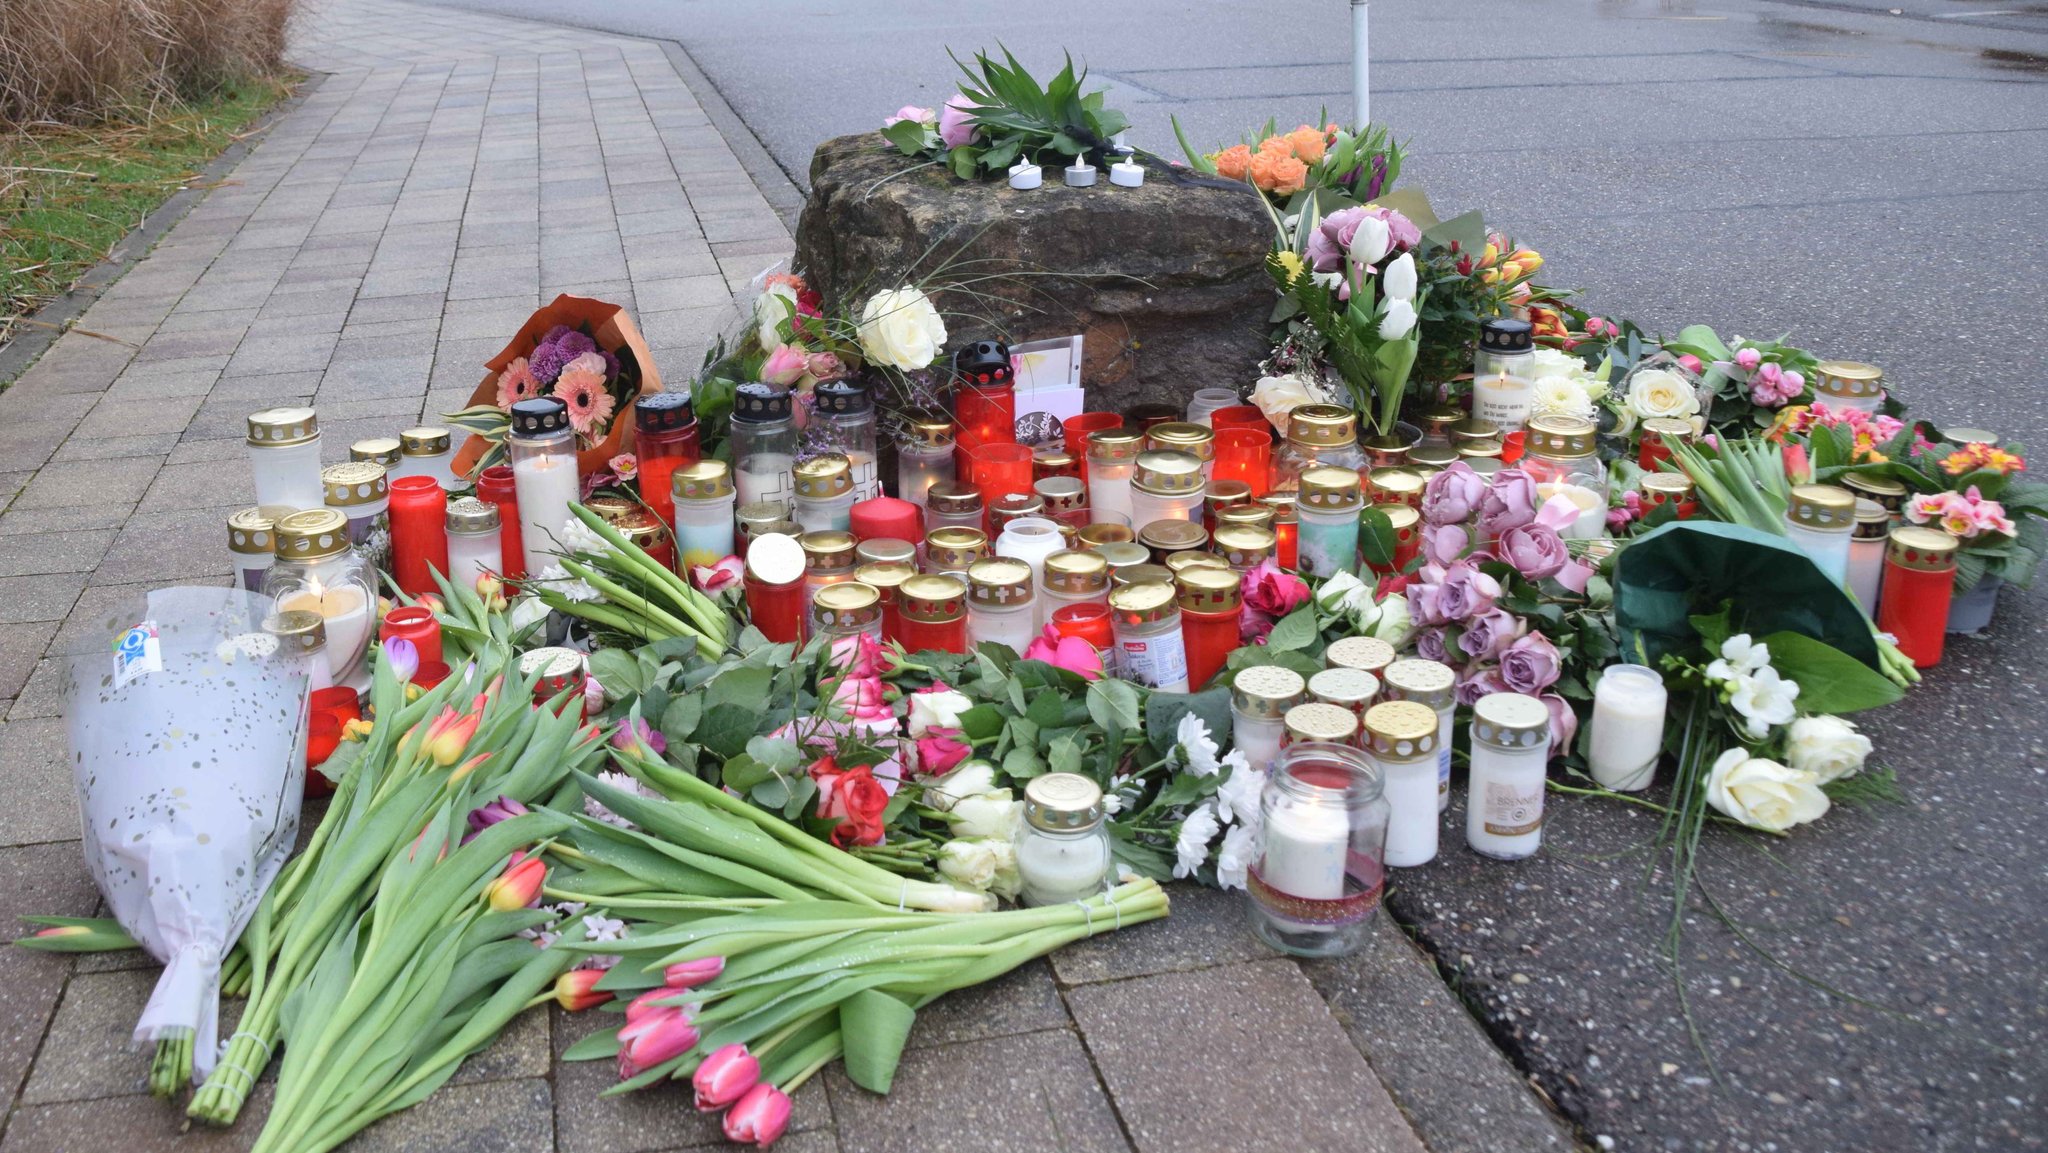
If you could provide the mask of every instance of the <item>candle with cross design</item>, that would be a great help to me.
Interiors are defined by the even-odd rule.
[[[1021,655],[1036,635],[1032,571],[1028,563],[1014,558],[1000,557],[975,562],[968,569],[968,638],[970,646],[993,642],[1004,645]]]

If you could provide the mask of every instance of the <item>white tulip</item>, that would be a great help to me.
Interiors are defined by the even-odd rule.
[[[996,879],[999,863],[993,842],[978,840],[953,840],[943,845],[939,851],[937,867],[941,875],[957,883],[979,891],[988,891]]]
[[[1385,257],[1392,247],[1391,230],[1385,221],[1373,216],[1367,216],[1360,220],[1348,252],[1353,263],[1359,265],[1374,265]]]
[[[1412,301],[1417,290],[1418,276],[1412,253],[1405,253],[1387,265],[1381,275],[1381,286],[1383,294],[1389,299]]]
[[[973,700],[957,690],[945,690],[913,693],[909,698],[908,731],[911,738],[922,738],[933,728],[959,729],[959,715],[974,706]]]
[[[1419,318],[1411,301],[1396,299],[1389,302],[1378,329],[1378,335],[1383,341],[1394,341],[1405,338],[1415,327]]]
[[[1780,833],[1794,826],[1816,820],[1828,811],[1830,802],[1813,773],[1796,770],[1767,759],[1751,757],[1746,749],[1738,747],[1723,753],[1710,770],[1706,785],[1707,800],[1713,808],[1747,826]]]
[[[986,794],[962,798],[956,801],[946,817],[956,837],[989,837],[1013,842],[1022,825],[1023,804],[1013,800],[1009,789],[1000,789]]]
[[[1823,715],[1799,718],[1791,723],[1786,742],[1786,760],[1792,769],[1812,773],[1822,785],[1859,772],[1873,749],[1872,742],[1858,731],[1852,723],[1835,716]]]
[[[923,800],[929,807],[942,812],[950,811],[962,800],[995,792],[996,768],[985,760],[968,760],[938,780],[927,783]]]

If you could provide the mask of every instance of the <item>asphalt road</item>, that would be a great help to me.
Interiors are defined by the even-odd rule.
[[[1413,146],[1404,182],[1425,187],[1444,214],[1475,207],[1549,257],[1548,282],[1581,287],[1597,308],[1665,331],[1703,321],[1725,332],[1783,334],[1824,353],[1878,362],[1916,413],[2048,444],[2040,243],[2048,228],[2048,6],[1992,0],[1728,0],[1465,0],[1456,4],[1385,0],[1375,6],[1375,113]],[[2048,611],[2040,597],[2011,592],[1991,634],[1959,641],[1926,686],[1869,725],[1912,798],[1901,810],[1837,813],[1766,852],[1751,838],[1713,837],[1707,889],[1764,952],[1754,951],[1702,906],[1691,916],[1684,962],[1696,1044],[1661,956],[1662,882],[1645,880],[1637,851],[1649,823],[1622,807],[1559,805],[1543,860],[1507,868],[1457,851],[1398,880],[1391,906],[1437,956],[1503,1046],[1585,1130],[1631,1150],[2040,1149],[2048,1130],[2048,1000],[2042,996],[2048,920],[2039,822],[2048,811],[2048,713],[2041,690]],[[1221,145],[1271,116],[1290,124],[1349,110],[1348,13],[1339,0],[1032,0],[788,0],[461,0],[482,8],[678,40],[779,165],[799,185],[820,138],[871,129],[900,103],[938,104],[953,86],[945,53],[1004,44],[1048,72],[1069,46],[1132,116],[1139,145],[1172,156],[1171,114],[1198,140]],[[1765,954],[1885,1010],[1828,996],[1763,958]]]

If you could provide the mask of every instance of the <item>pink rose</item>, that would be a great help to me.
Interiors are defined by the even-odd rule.
[[[1381,207],[1370,207],[1367,211],[1385,222],[1389,228],[1391,242],[1396,250],[1412,250],[1419,244],[1422,230],[1403,214],[1393,209]]]
[[[886,698],[882,683],[878,677],[847,676],[839,680],[833,692],[832,704],[845,711],[854,722],[893,721],[893,711]]]
[[[1532,632],[1511,644],[1500,658],[1501,676],[1511,691],[1531,695],[1538,695],[1555,683],[1561,674],[1562,658],[1555,646],[1540,632]]]
[[[1460,670],[1456,694],[1457,704],[1469,709],[1481,698],[1492,693],[1512,691],[1497,666],[1474,663]]]
[[[1447,620],[1454,622],[1467,621],[1492,609],[1502,590],[1497,581],[1468,561],[1451,565],[1446,569],[1441,588],[1438,610]]]
[[[1254,609],[1244,608],[1239,619],[1241,643],[1249,645],[1263,644],[1277,622],[1276,618],[1266,613]]]
[[[849,375],[849,371],[841,359],[831,352],[810,354],[806,359],[806,374],[816,383],[826,383],[840,380]]]
[[[1314,271],[1326,273],[1341,270],[1359,223],[1368,213],[1361,205],[1335,211],[1324,217],[1314,234],[1308,240],[1306,254]]]
[[[978,106],[963,93],[954,93],[939,112],[937,120],[941,140],[949,148],[964,146],[971,142],[977,130],[971,119],[972,113]]]
[[[1539,581],[1556,575],[1571,558],[1568,549],[1556,531],[1540,523],[1529,523],[1508,530],[1501,535],[1495,552],[1525,578],[1532,581]]]
[[[874,678],[882,671],[882,652],[880,643],[866,633],[835,638],[830,647],[829,659],[831,668],[843,675],[856,678]]]
[[[712,597],[728,589],[737,587],[742,583],[744,574],[744,563],[738,556],[729,556],[710,566],[691,566],[689,576],[692,584],[700,591]]]
[[[1696,356],[1689,354],[1682,354],[1678,359],[1679,365],[1687,371],[1696,374],[1702,373],[1704,367],[1702,361]]]
[[[1490,660],[1498,657],[1512,644],[1522,636],[1525,627],[1524,622],[1513,614],[1497,607],[1468,621],[1459,637],[1458,645],[1465,655],[1476,660]]]
[[[1457,524],[1445,524],[1423,527],[1420,549],[1426,561],[1432,565],[1447,566],[1463,556],[1470,543],[1470,535],[1464,526]]]
[[[1563,697],[1553,693],[1544,693],[1540,698],[1550,712],[1551,728],[1551,756],[1562,756],[1569,752],[1578,727],[1578,720],[1575,710]]]
[[[1298,608],[1310,598],[1310,589],[1304,580],[1282,570],[1270,557],[1245,574],[1242,584],[1242,599],[1245,606],[1277,618],[1284,616]]]
[[[1534,480],[1521,469],[1506,469],[1495,473],[1484,498],[1480,503],[1480,529],[1485,539],[1496,539],[1507,530],[1534,521],[1539,502]]]
[[[933,727],[915,741],[918,769],[926,775],[939,775],[949,772],[967,758],[972,750],[971,746],[960,739],[961,733],[957,729]]]
[[[884,118],[884,128],[891,127],[900,122],[907,120],[930,125],[936,121],[938,115],[933,109],[907,105],[898,109],[895,114]]]
[[[1432,526],[1454,525],[1468,520],[1480,506],[1488,487],[1484,478],[1462,461],[1456,461],[1429,478],[1422,498],[1420,510],[1425,521]]]
[[[1103,674],[1101,654],[1094,646],[1078,638],[1061,636],[1053,626],[1048,625],[1040,636],[1032,640],[1023,654],[1023,659],[1040,661],[1079,675],[1088,680],[1099,679]]]
[[[760,379],[766,382],[786,386],[793,384],[803,376],[808,368],[808,358],[802,350],[786,343],[769,355],[760,370]]]
[[[1421,658],[1447,664],[1452,662],[1448,647],[1446,630],[1439,628],[1427,628],[1417,633],[1415,639],[1415,650]]]

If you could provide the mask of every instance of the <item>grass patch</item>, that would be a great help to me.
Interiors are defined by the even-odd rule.
[[[153,211],[239,137],[255,119],[289,93],[292,79],[255,79],[223,86],[207,97],[187,103],[155,106],[129,119],[84,126],[37,125],[0,135],[0,344],[4,344],[25,315],[64,292]]]

